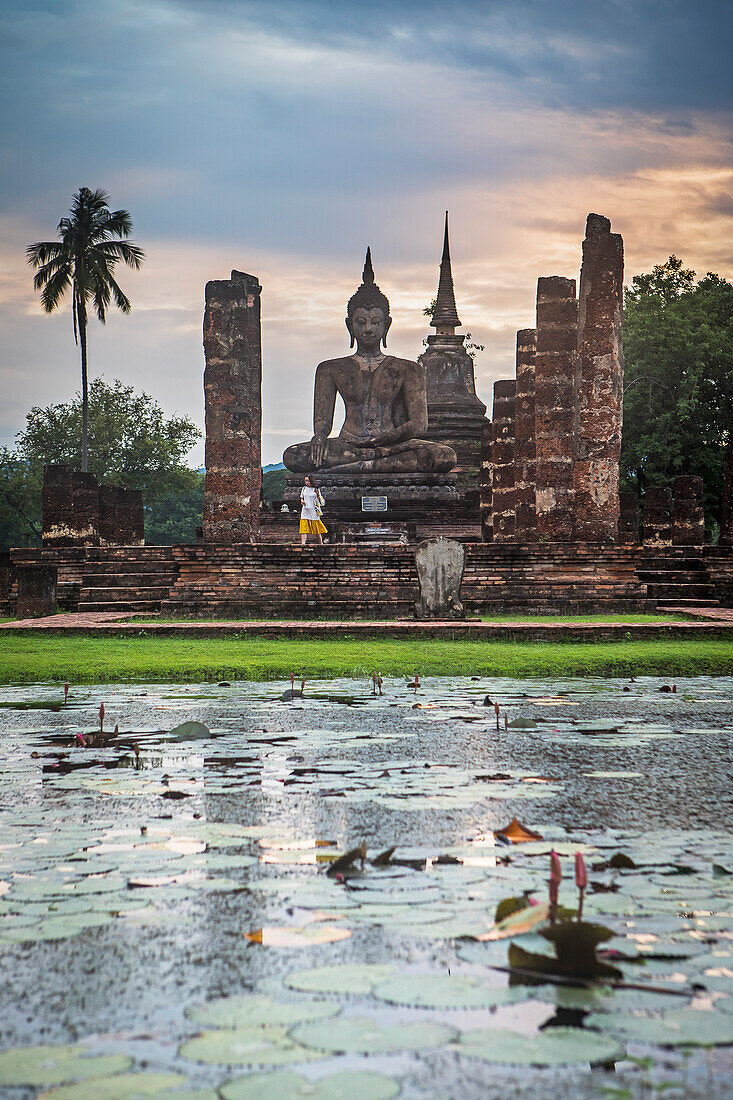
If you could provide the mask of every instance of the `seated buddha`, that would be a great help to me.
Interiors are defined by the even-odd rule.
[[[283,461],[288,470],[301,473],[319,471],[353,474],[378,473],[447,473],[457,464],[456,453],[449,446],[420,438],[428,423],[424,370],[418,363],[383,353],[391,320],[388,300],[375,283],[370,252],[367,248],[362,283],[348,302],[346,322],[355,354],[321,362],[316,369],[314,393],[313,439],[292,445],[284,452]],[[346,414],[339,436],[331,437],[337,393],[343,399]]]

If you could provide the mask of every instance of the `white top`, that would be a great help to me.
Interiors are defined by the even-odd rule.
[[[305,485],[301,491],[301,501],[302,505],[301,514],[302,519],[317,521],[320,517],[317,508],[317,504],[323,505],[323,498],[319,490]]]

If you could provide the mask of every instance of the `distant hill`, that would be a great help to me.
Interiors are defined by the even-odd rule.
[[[266,465],[262,468],[264,474],[272,471],[284,470],[285,468],[284,464],[281,462],[279,463]]]

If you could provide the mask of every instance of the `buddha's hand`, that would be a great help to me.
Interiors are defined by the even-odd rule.
[[[317,434],[312,437],[310,448],[310,460],[314,468],[318,469],[324,464],[328,451],[328,437],[321,434]]]

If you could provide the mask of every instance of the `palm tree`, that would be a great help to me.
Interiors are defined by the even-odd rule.
[[[82,392],[82,470],[86,472],[88,467],[87,303],[91,300],[99,321],[105,322],[107,308],[111,301],[124,313],[130,313],[131,303],[112,275],[119,259],[129,267],[139,269],[144,259],[144,250],[126,239],[132,230],[131,216],[127,210],[109,211],[109,194],[101,189],[80,188],[73,198],[69,217],[63,218],[58,225],[59,241],[35,243],[27,248],[28,263],[38,269],[34,279],[34,288],[41,291],[41,301],[45,311],[52,314],[68,291],[72,290],[72,311],[75,342],[81,346]]]

